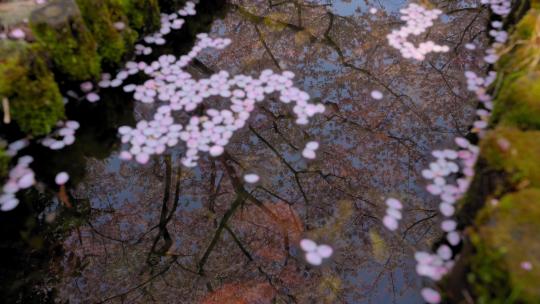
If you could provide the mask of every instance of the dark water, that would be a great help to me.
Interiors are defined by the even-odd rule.
[[[433,54],[421,63],[401,58],[398,52],[387,45],[386,34],[401,25],[398,13],[408,1],[232,1],[223,6],[204,0],[197,16],[187,20],[187,26],[153,56],[168,53],[179,55],[189,50],[195,33],[205,31],[234,40],[224,51],[208,50],[187,70],[196,77],[206,77],[213,71],[226,70],[232,74],[258,75],[263,69],[294,71],[295,85],[326,105],[327,111],[304,127],[296,125],[290,108],[271,99],[259,104],[249,122],[249,126],[236,133],[222,158],[202,157],[197,168],[189,169],[179,165],[184,148],[178,146],[144,166],[118,160],[120,145],[115,128],[151,115],[155,106],[135,103],[121,90],[106,90],[97,106],[75,101],[69,107],[69,117],[83,123],[76,145],[54,154],[38,148],[30,149],[37,159],[37,175],[50,182],[56,172],[66,170],[73,176],[67,189],[73,209],[64,207],[56,197],[54,186],[28,193],[24,204],[13,212],[0,215],[3,235],[2,285],[10,302],[140,303],[420,303],[421,280],[414,272],[413,250],[427,248],[439,235],[436,202],[424,191],[420,171],[428,162],[431,150],[451,145],[451,138],[468,130],[476,104],[464,89],[463,70],[483,70],[481,51],[466,51],[462,45],[473,40],[480,46],[484,45],[486,10],[474,9],[480,1],[432,1],[445,14],[423,38],[451,46],[451,53]],[[307,265],[297,242],[305,237],[333,246],[335,254],[319,268]],[[381,224],[386,196],[399,197],[405,204],[405,216],[397,233],[391,233]],[[316,161],[307,161],[300,155],[306,141],[320,141]],[[242,175],[253,172],[262,178],[256,186],[242,183]],[[371,90],[381,90],[385,97],[380,101],[370,97]],[[368,13],[370,6],[379,8],[376,15]]]

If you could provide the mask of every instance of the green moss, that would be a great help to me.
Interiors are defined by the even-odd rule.
[[[481,155],[487,162],[488,166],[492,169],[504,171],[508,176],[509,182],[516,185],[522,183],[536,187],[540,187],[540,131],[523,131],[513,128],[508,128],[500,127],[488,133],[481,143]]]
[[[466,277],[467,285],[452,286],[447,284],[444,287],[457,297],[459,301],[465,302],[463,289],[467,289],[476,303],[484,304],[529,303],[540,303],[540,289],[537,284],[540,279],[540,242],[538,236],[540,232],[540,39],[540,0],[518,2],[511,15],[517,18],[523,17],[514,28],[509,41],[499,51],[502,56],[496,65],[498,76],[495,88],[495,105],[491,125],[498,125],[495,129],[488,132],[480,142],[480,158],[476,168],[476,175],[460,207],[459,222],[468,226],[472,224],[464,248],[468,248],[460,259],[461,273],[453,271],[454,281],[462,281]],[[523,270],[520,263],[530,261],[534,267],[531,271]],[[493,197],[502,197],[498,204],[491,204]],[[532,7],[525,15],[529,3]]]
[[[37,39],[48,52],[54,63],[57,70],[65,75],[71,80],[77,81],[93,78],[97,78],[100,72],[100,60],[97,50],[97,45],[92,35],[85,25],[78,9],[74,2],[70,0],[57,0],[51,2],[44,7],[33,12],[30,19],[30,25]]]
[[[506,76],[511,73],[530,70],[538,70],[538,63],[540,59],[540,49],[537,37],[540,26],[540,10],[531,9],[520,21],[515,27],[512,32],[509,41],[503,51],[501,59],[498,62],[496,66],[498,72]]]
[[[34,135],[43,135],[50,132],[58,120],[64,118],[64,105],[57,85],[43,58],[43,54],[33,46],[19,42],[7,42],[0,43],[0,76],[0,97],[8,97],[11,117],[18,124],[22,131]]]
[[[160,10],[158,0],[111,0],[113,4],[119,5],[123,9],[129,20],[130,27],[138,31],[139,33],[156,31],[160,25]]]
[[[0,148],[0,180],[1,180],[6,176],[7,176],[8,171],[8,167],[10,159],[10,158],[5,152],[4,148]]]
[[[114,66],[121,62],[123,56],[134,43],[136,39],[137,35],[127,24],[127,19],[123,13],[122,8],[109,0],[76,0],[87,27],[94,37],[98,45],[98,52],[104,65]],[[123,22],[127,26],[122,30],[115,29],[114,22]]]
[[[496,206],[488,205],[479,215],[477,223],[480,227],[471,239],[476,249],[476,254],[471,259],[471,272],[468,277],[477,296],[477,303],[538,303],[540,296],[538,285],[540,278],[540,242],[538,238],[540,231],[540,189],[527,189],[504,196]],[[520,264],[525,261],[532,263],[533,267],[530,271],[523,269]]]
[[[538,11],[532,8],[520,21],[515,27],[513,40],[529,40],[534,37],[536,30],[536,25],[538,21]]]
[[[540,129],[540,44],[537,38],[539,34],[540,24],[540,11],[531,9],[521,20],[516,26],[512,34],[506,50],[497,67],[499,75],[501,75],[501,85],[497,93],[493,118],[493,122],[500,122],[504,125],[518,127],[524,129]]]
[[[507,126],[515,126],[524,129],[535,129],[540,130],[540,72],[532,72],[530,73],[519,73],[515,75],[510,75],[504,80],[498,95],[496,99],[494,113],[494,119]]]

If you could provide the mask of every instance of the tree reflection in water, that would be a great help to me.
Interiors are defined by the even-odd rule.
[[[401,24],[397,10],[405,1],[366,6],[364,1],[239,1],[231,1],[225,17],[214,21],[210,35],[232,38],[233,44],[224,50],[203,52],[187,70],[198,79],[224,69],[233,74],[258,75],[262,69],[291,70],[296,74],[295,85],[312,95],[312,101],[325,103],[326,112],[314,118],[307,127],[298,126],[289,108],[275,100],[258,104],[246,127],[235,134],[223,155],[217,158],[202,157],[195,169],[183,168],[180,163],[184,148],[175,148],[167,155],[154,158],[145,166],[119,161],[117,153],[104,160],[88,159],[86,177],[72,193],[77,200],[89,199],[91,209],[88,221],[70,234],[63,243],[65,254],[55,286],[59,299],[87,303],[121,302],[198,303],[419,303],[420,280],[414,272],[413,248],[426,248],[438,236],[436,202],[425,193],[419,171],[426,165],[432,148],[450,145],[453,137],[464,133],[473,118],[475,103],[466,92],[462,79],[464,70],[483,70],[481,51],[466,50],[465,44],[473,40],[479,45],[485,44],[482,32],[487,18],[486,11],[477,7],[479,1],[436,1],[445,16],[423,37],[451,47],[450,53],[429,54],[423,63],[404,59],[387,43],[386,35]],[[319,267],[313,267],[305,262],[298,242],[305,237],[333,246],[334,254]],[[391,233],[382,226],[386,199],[389,195],[404,201],[404,217],[396,233]],[[301,156],[306,143],[313,140],[320,143],[315,160],[307,160]],[[139,119],[153,114],[153,106],[137,103],[134,113]],[[253,172],[261,177],[257,184],[245,183],[242,176]],[[384,93],[380,101],[370,97],[373,89]],[[380,7],[375,15],[367,12],[371,6]]]

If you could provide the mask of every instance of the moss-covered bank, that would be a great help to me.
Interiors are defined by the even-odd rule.
[[[0,98],[4,99],[8,106],[4,111],[9,111],[9,115],[19,126],[22,131],[34,135],[43,135],[49,133],[56,122],[64,117],[64,107],[57,83],[55,81],[54,76],[47,66],[43,52],[38,45],[33,45],[23,42],[1,41],[0,46],[0,85]]]
[[[144,33],[158,29],[160,21],[160,8],[157,0],[52,0],[43,6],[39,6],[30,14],[29,23],[32,33],[29,42],[0,41],[0,100],[8,99],[8,107],[0,107],[3,116],[7,113],[10,118],[9,123],[14,123],[25,133],[32,136],[39,136],[49,133],[59,119],[64,118],[64,107],[57,82],[94,80],[98,78],[103,68],[117,67],[131,51],[138,37]]]
[[[495,67],[498,77],[493,89],[495,105],[491,123],[492,128],[480,142],[480,158],[476,169],[477,173],[467,194],[460,204],[459,220],[465,231],[466,238],[461,257],[453,271],[442,284],[450,303],[468,303],[471,299],[476,303],[540,303],[540,290],[538,283],[540,276],[540,183],[540,1],[528,1],[525,5],[521,2],[518,9],[526,14],[510,29],[511,37],[503,51],[501,59]]]

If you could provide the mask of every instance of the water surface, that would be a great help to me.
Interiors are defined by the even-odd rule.
[[[451,53],[428,55],[426,61],[418,62],[401,58],[398,51],[388,46],[385,35],[400,26],[399,11],[408,1],[267,1],[230,1],[220,13],[207,7],[206,14],[215,17],[208,30],[211,35],[229,37],[234,41],[227,49],[205,51],[188,70],[198,79],[218,71],[256,76],[264,69],[289,70],[295,73],[295,85],[326,106],[326,114],[315,117],[307,126],[296,126],[291,108],[271,98],[260,104],[243,130],[236,133],[221,158],[202,157],[196,169],[182,168],[179,160],[185,149],[178,146],[144,166],[118,160],[119,143],[113,128],[152,115],[155,105],[133,104],[128,95],[118,91],[107,91],[101,103],[116,105],[98,109],[96,115],[112,117],[102,130],[86,117],[87,134],[66,154],[54,156],[81,173],[69,190],[76,212],[56,218],[50,225],[68,226],[60,235],[53,256],[39,265],[47,277],[30,289],[35,293],[46,293],[57,302],[85,303],[419,303],[422,280],[415,274],[414,249],[425,249],[440,236],[435,200],[423,190],[424,184],[419,173],[429,160],[431,150],[452,145],[452,137],[465,133],[473,119],[476,103],[466,91],[463,76],[464,70],[483,70],[481,48],[485,43],[486,10],[476,8],[480,1],[432,1],[445,15],[420,39],[450,45]],[[334,247],[334,255],[319,268],[306,263],[297,242],[304,236]],[[404,218],[397,233],[390,233],[381,223],[385,208],[384,199],[391,195],[405,202]],[[202,28],[193,26],[186,29],[155,55],[166,53],[181,55],[191,46],[190,37]],[[312,140],[320,142],[317,160],[307,161],[300,155],[305,143]],[[245,184],[241,177],[246,173],[257,173],[262,179],[257,185]],[[43,211],[42,217],[65,212],[55,199],[52,207]],[[379,101],[370,97],[371,90],[380,90],[385,97]],[[473,41],[480,46],[478,51],[465,50],[464,44]],[[212,106],[229,107],[227,100],[212,100]],[[91,152],[95,145],[107,146],[107,151]],[[372,7],[379,9],[375,15],[367,11]],[[87,117],[78,109],[71,114]],[[61,221],[78,219],[68,225]],[[43,172],[57,172],[44,167]]]

